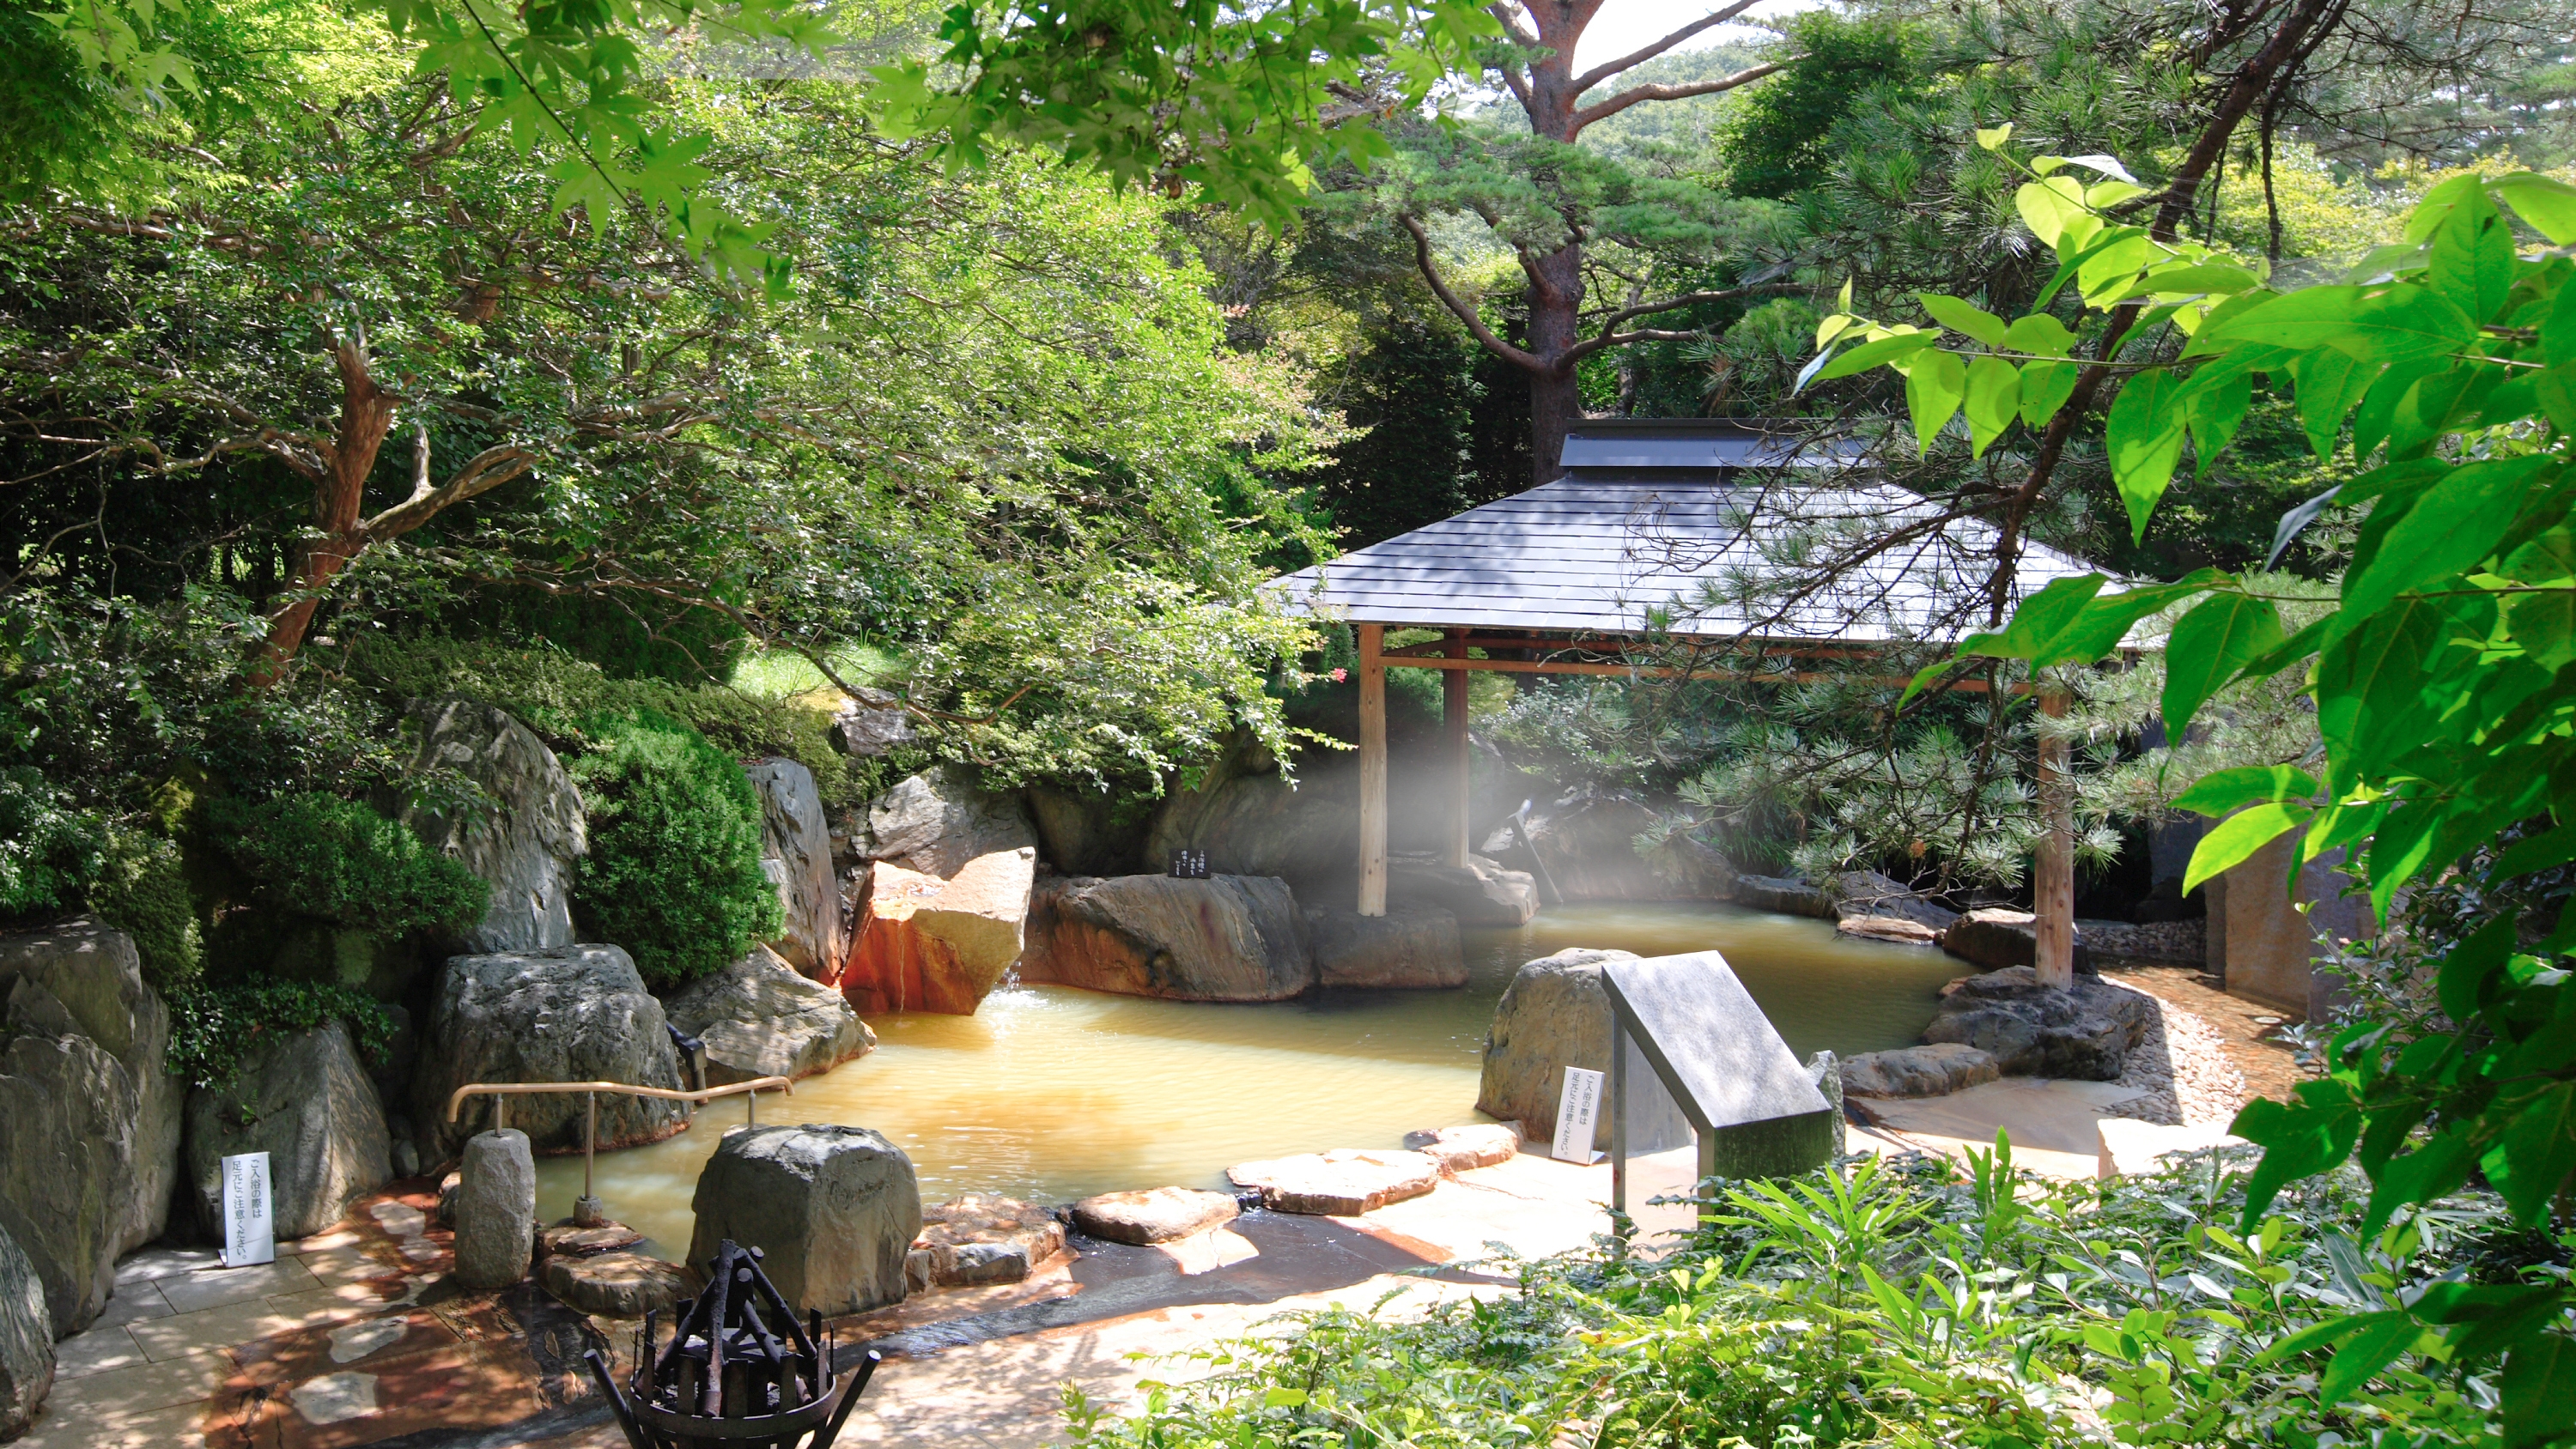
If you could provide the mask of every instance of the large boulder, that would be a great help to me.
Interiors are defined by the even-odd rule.
[[[1491,858],[1471,854],[1465,866],[1450,866],[1431,856],[1390,856],[1387,893],[1388,906],[1447,910],[1465,927],[1518,927],[1536,915],[1540,902],[1534,877],[1526,872],[1506,869]]]
[[[1375,918],[1328,906],[1307,906],[1304,913],[1319,984],[1325,987],[1412,989],[1463,987],[1469,980],[1454,914],[1437,908],[1406,907]]]
[[[724,1239],[764,1252],[763,1269],[792,1308],[836,1317],[900,1302],[906,1294],[906,1258],[925,1221],[915,1171],[907,1155],[873,1130],[854,1126],[810,1125],[731,1128],[700,1175],[692,1204],[696,1217],[688,1261],[704,1273]]]
[[[1959,913],[1891,878],[1873,871],[1850,871],[1831,878],[1824,888],[1843,921],[1858,919],[1893,919],[1911,922],[1925,928],[1925,941],[1957,920]]]
[[[773,1075],[800,1078],[824,1072],[875,1048],[875,1037],[839,991],[803,976],[765,947],[755,946],[744,958],[723,970],[691,982],[662,1003],[670,1025],[702,1042],[709,1086]]]
[[[1033,848],[1019,847],[967,861],[947,878],[880,861],[865,873],[851,951],[837,983],[857,1010],[868,1014],[912,1010],[970,1015],[1022,955],[1028,939],[1035,871]]]
[[[1858,1054],[1840,1064],[1842,1090],[1855,1097],[1910,1098],[1944,1095],[1996,1079],[2001,1074],[1994,1057],[1985,1050],[1959,1043],[1942,1043]]]
[[[183,1084],[166,1069],[169,1021],[162,1000],[142,980],[139,958],[130,937],[83,916],[40,930],[0,936],[0,1000],[5,1000],[6,1030],[0,1032],[0,1223],[27,1256],[44,1289],[55,1330],[75,1333],[97,1315],[110,1293],[114,1257],[163,1233],[177,1176]]]
[[[2042,986],[2030,967],[2012,967],[1955,981],[1945,987],[1940,1009],[1922,1036],[1927,1044],[1961,1043],[1990,1054],[2001,1074],[2108,1081],[2121,1076],[2127,1052],[2141,1043],[2158,1010],[2152,997],[2096,978],[2079,978],[2070,989]]]
[[[22,1434],[34,1418],[52,1384],[56,1367],[53,1321],[47,1307],[45,1292],[31,1261],[5,1231],[0,1231],[0,1442]]]
[[[1756,910],[1834,920],[1839,914],[1837,905],[1827,892],[1798,878],[1737,875],[1732,882],[1731,896],[1736,903]]]
[[[1598,968],[1603,961],[1638,959],[1628,950],[1572,948],[1522,964],[1498,1004],[1484,1049],[1477,1110],[1506,1122],[1517,1122],[1524,1138],[1544,1143],[1552,1140],[1566,1066],[1606,1071],[1610,1056],[1611,1010]]]
[[[479,1290],[501,1289],[524,1279],[531,1268],[537,1232],[535,1168],[529,1138],[514,1128],[478,1133],[465,1143],[453,1213],[455,1275],[464,1288]]]
[[[919,740],[900,698],[885,691],[862,686],[839,700],[828,735],[835,748],[853,757],[876,757]]]
[[[1192,1001],[1273,1001],[1297,996],[1315,984],[1315,970],[1299,909],[1285,882],[1275,878],[1219,875],[1199,880],[1138,874],[1133,877],[1051,879],[1039,895],[1023,978],[1128,995]]]
[[[1036,835],[1018,798],[982,790],[960,769],[949,765],[908,777],[866,805],[864,819],[856,822],[850,836],[851,847],[861,860],[890,862],[906,870],[948,879],[982,856],[1036,848]]]
[[[502,710],[459,697],[414,704],[411,716],[421,731],[409,768],[416,775],[445,770],[462,776],[481,792],[481,801],[459,802],[436,790],[405,803],[401,816],[425,842],[460,862],[492,887],[490,907],[481,921],[457,934],[451,944],[456,951],[472,954],[547,950],[574,944],[569,902],[576,861],[587,852],[586,816],[579,792],[553,752],[533,732]]]
[[[449,1095],[458,1087],[473,1082],[504,1083],[599,1080],[679,1090],[683,1082],[662,1006],[646,989],[628,954],[614,945],[586,944],[545,951],[453,957],[444,966],[426,1022],[412,1111],[424,1161],[445,1161],[490,1115],[489,1099],[468,1104],[455,1124],[446,1120]],[[615,1094],[598,1098],[598,1147],[605,1149],[661,1140],[687,1125],[686,1108],[677,1102]],[[582,1096],[545,1094],[511,1097],[506,1120],[541,1150],[578,1150],[582,1144],[585,1105]]]
[[[345,1027],[335,1020],[317,1029],[291,1035],[273,1032],[256,1037],[230,1080],[217,1089],[192,1090],[187,1103],[184,1166],[198,1231],[214,1241],[223,1237],[222,1160],[226,1155],[269,1152],[273,1223],[279,1238],[302,1238],[337,1223],[350,1200],[392,1179],[391,1143],[381,1103]]]
[[[2036,957],[2035,918],[2032,912],[2003,908],[1982,908],[1969,911],[1947,925],[1941,932],[1940,944],[1947,953],[1988,970],[2033,966]],[[2095,970],[2088,945],[2078,929],[2073,949],[2074,969],[2087,974]]]
[[[847,942],[828,826],[814,777],[804,764],[781,758],[764,758],[746,765],[745,772],[761,802],[763,818],[762,869],[777,890],[784,913],[784,933],[771,947],[796,970],[819,980],[832,980],[846,955]]]

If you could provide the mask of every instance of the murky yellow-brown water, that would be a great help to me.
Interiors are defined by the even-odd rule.
[[[1620,903],[1555,908],[1520,930],[1469,933],[1470,985],[1450,992],[1334,992],[1268,1005],[1181,1004],[1038,986],[997,990],[975,1016],[899,1015],[871,1021],[882,1045],[873,1054],[760,1102],[760,1120],[852,1123],[880,1130],[914,1159],[926,1203],[984,1190],[1055,1202],[1112,1189],[1173,1184],[1220,1187],[1226,1164],[1291,1152],[1398,1144],[1405,1131],[1474,1120],[1481,1049],[1495,1003],[1521,962],[1571,946],[1614,947],[1649,956],[1718,948],[1800,1057],[1824,1047],[1848,1054],[1912,1043],[1932,1014],[1938,987],[1961,969],[1939,952],[1846,941],[1823,922],[1698,903]],[[696,1176],[725,1128],[743,1119],[738,1102],[704,1108],[694,1129],[663,1143],[599,1157],[596,1190],[610,1213],[646,1232],[670,1254],[686,1250]],[[548,1221],[567,1215],[582,1182],[580,1158],[540,1163],[540,1213]]]

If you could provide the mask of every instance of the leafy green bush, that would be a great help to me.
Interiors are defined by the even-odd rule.
[[[98,872],[103,824],[94,814],[71,805],[31,766],[0,768],[0,915],[17,915],[67,903]]]
[[[431,849],[407,826],[361,803],[318,792],[304,792],[257,803],[221,797],[205,802],[205,827],[233,864],[254,882],[256,898],[271,909],[395,937],[415,929],[458,929],[479,919],[489,907],[489,887],[462,865]]]
[[[738,757],[779,756],[804,764],[813,774],[826,808],[838,808],[866,797],[848,759],[829,745],[827,713],[780,699],[749,695],[722,685],[685,686],[654,678],[613,678],[596,665],[558,649],[432,638],[368,642],[352,651],[352,672],[379,689],[408,698],[433,698],[456,693],[508,711],[560,749],[589,749],[593,722],[651,711],[687,724],[723,750]]]
[[[183,988],[170,993],[171,1035],[166,1060],[169,1069],[201,1089],[216,1090],[230,1081],[261,1032],[299,1033],[313,1030],[336,1018],[347,1022],[363,1057],[380,1060],[389,1049],[394,1026],[383,1005],[361,990],[339,983],[252,981],[229,985]]]
[[[758,798],[739,763],[682,721],[648,710],[584,722],[583,734],[597,744],[568,765],[588,806],[590,851],[580,867],[573,899],[589,938],[614,942],[628,950],[647,982],[668,987],[720,969],[783,929],[783,907],[761,868],[761,813]]]
[[[109,833],[97,876],[85,892],[89,906],[101,920],[127,933],[135,941],[145,981],[166,994],[197,979],[203,964],[202,940],[193,897],[185,877],[179,847],[166,838],[118,828]]]
[[[2319,1404],[2325,1358],[2306,1326],[2340,1308],[2390,1305],[2445,1277],[2490,1285],[2564,1274],[2565,1244],[2511,1229],[2502,1205],[2487,1194],[2452,1198],[2356,1240],[2362,1185],[2354,1173],[2314,1181],[2282,1197],[2252,1233],[2229,1232],[2245,1204],[2245,1152],[2142,1178],[2043,1183],[2012,1172],[2004,1149],[1960,1171],[1945,1159],[1868,1160],[1786,1181],[1721,1185],[1690,1242],[1661,1260],[1592,1250],[1522,1265],[1516,1295],[1444,1303],[1413,1322],[1338,1309],[1283,1319],[1272,1334],[1198,1354],[1213,1375],[1183,1387],[1150,1385],[1142,1412],[1120,1420],[1069,1391],[1073,1438],[1091,1447],[1305,1449],[1309,1446],[1729,1445],[1749,1449],[1830,1449],[1844,1445],[2003,1448],[2087,1444],[2490,1444],[2497,1425],[2492,1369],[2465,1374],[2400,1342],[2350,1405]]]

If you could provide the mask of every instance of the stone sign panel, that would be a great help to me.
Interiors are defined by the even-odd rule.
[[[1688,1120],[1697,1138],[1700,1178],[1788,1175],[1821,1165],[1832,1157],[1834,1111],[1817,1086],[1717,951],[1604,963],[1602,970],[1615,1021],[1608,1111],[1612,1118],[1613,1208],[1624,1211],[1628,1081],[1639,1057]]]

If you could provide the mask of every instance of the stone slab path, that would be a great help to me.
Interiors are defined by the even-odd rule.
[[[624,1372],[634,1349],[634,1324],[584,1317],[527,1284],[499,1294],[464,1293],[447,1280],[453,1237],[431,1221],[435,1185],[419,1180],[367,1199],[333,1231],[281,1247],[274,1265],[226,1270],[210,1250],[147,1249],[120,1264],[117,1294],[97,1324],[58,1345],[58,1379],[26,1449],[341,1449],[371,1444],[397,1449],[612,1449],[621,1442],[589,1378],[582,1354],[597,1347]],[[1183,1243],[1140,1248],[1089,1240],[1019,1285],[933,1294],[833,1325],[846,1361],[871,1344],[888,1356],[843,1443],[1060,1443],[1061,1388],[1069,1382],[1109,1404],[1129,1403],[1145,1379],[1186,1377],[1186,1360],[1138,1363],[1234,1337],[1283,1312],[1338,1303],[1365,1308],[1394,1293],[1401,1312],[1464,1293],[1505,1291],[1509,1266],[1477,1264],[1499,1250],[1535,1257],[1580,1246],[1607,1229],[1608,1171],[1524,1155],[1359,1219],[1254,1212]],[[1631,1164],[1641,1230],[1649,1236],[1687,1225],[1687,1208],[1641,1206],[1645,1197],[1686,1188],[1691,1155],[1683,1150]]]
[[[526,1283],[499,1294],[467,1294],[449,1282],[451,1236],[430,1221],[434,1185],[420,1180],[366,1200],[332,1232],[282,1247],[275,1265],[224,1270],[209,1252],[149,1250],[121,1264],[118,1294],[100,1323],[59,1346],[61,1374],[40,1421],[20,1444],[39,1449],[615,1449],[623,1443],[588,1377],[582,1354],[596,1347],[624,1374],[633,1357],[635,1325],[580,1316]],[[832,1325],[845,1366],[871,1345],[887,1356],[841,1441],[853,1445],[1037,1446],[1063,1443],[1062,1396],[1068,1384],[1113,1411],[1134,1405],[1149,1382],[1182,1382],[1207,1370],[1189,1355],[1288,1313],[1334,1306],[1411,1315],[1449,1298],[1511,1291],[1510,1255],[1537,1257],[1582,1246],[1608,1229],[1609,1166],[1574,1166],[1527,1153],[1357,1219],[1254,1212],[1184,1242],[1141,1248],[1076,1238],[1079,1257],[1051,1262],[1021,1284],[931,1294]],[[1630,1198],[1644,1243],[1689,1224],[1689,1208],[1647,1200],[1687,1189],[1694,1156],[1687,1148],[1631,1161]],[[1855,1150],[1900,1150],[1934,1143],[1855,1130]]]

